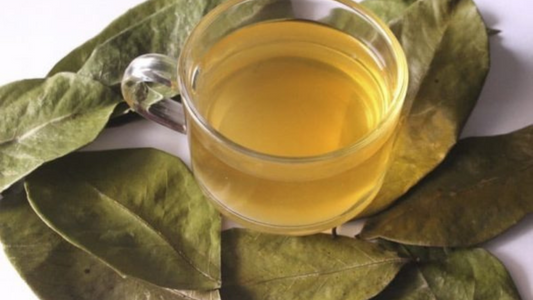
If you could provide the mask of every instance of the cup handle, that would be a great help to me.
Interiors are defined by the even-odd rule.
[[[173,59],[167,56],[158,54],[147,54],[139,57],[132,61],[125,71],[121,86],[123,96],[126,101],[133,110],[147,119],[151,120],[181,133],[185,133],[186,129],[185,118],[183,106],[180,102],[170,98],[179,94],[177,83],[178,76],[177,71],[177,62]]]

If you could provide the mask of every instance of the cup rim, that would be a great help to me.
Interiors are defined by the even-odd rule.
[[[258,0],[229,0],[216,7],[203,18],[190,34],[181,52],[178,63],[178,80],[183,102],[191,117],[199,127],[217,141],[242,154],[261,160],[285,164],[302,164],[320,162],[347,156],[364,148],[380,137],[382,131],[386,129],[389,122],[394,122],[394,115],[399,114],[406,96],[408,84],[408,71],[407,60],[399,42],[386,24],[372,12],[361,5],[351,0],[326,0],[343,4],[362,17],[384,36],[390,47],[397,65],[397,80],[392,99],[391,106],[375,129],[351,145],[318,155],[310,156],[281,156],[268,154],[254,150],[239,144],[226,137],[213,127],[209,123],[196,108],[186,84],[186,73],[185,62],[192,52],[197,38],[202,35],[216,18],[229,9],[240,4]]]

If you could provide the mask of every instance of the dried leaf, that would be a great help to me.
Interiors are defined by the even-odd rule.
[[[48,76],[54,75],[60,72],[77,72],[83,65],[89,57],[95,48],[104,43],[105,41],[150,17],[165,7],[179,0],[148,0],[131,9],[116,19],[106,27],[103,31],[74,50],[56,64],[49,73]]]
[[[362,214],[368,216],[386,208],[438,165],[444,158],[449,150],[456,142],[463,126],[476,102],[489,69],[489,45],[485,26],[474,3],[470,0],[420,0],[411,5],[395,23],[395,30],[407,56],[410,75],[410,82],[404,111],[405,117],[397,142],[394,148],[390,169],[386,176],[382,189],[374,201]],[[397,0],[401,5],[405,1]]]
[[[351,238],[339,237],[334,239],[329,235],[324,234],[302,237],[290,237],[264,234],[240,229],[234,229],[223,232],[222,256],[223,260],[223,286],[221,291],[223,298],[249,300],[255,299],[296,300],[300,299],[313,300],[369,299],[379,293],[394,277],[406,260],[400,258],[393,252],[385,250],[375,244]]]
[[[528,214],[533,212],[533,125],[510,134],[492,137],[482,137],[470,138],[460,141],[441,165],[402,199],[399,203],[388,210],[368,220],[361,235],[366,238],[381,238],[406,244],[430,246],[467,246],[479,244],[496,236],[515,224]]]
[[[212,289],[220,287],[220,217],[207,201],[190,173],[180,160],[159,150],[145,149],[76,153],[46,165],[29,176],[26,186],[30,203],[40,217],[66,240],[97,257],[124,276],[136,277],[160,286],[175,289]]]
[[[104,127],[115,106],[122,100],[108,88],[93,80],[70,73],[61,73],[47,79],[24,80],[6,85],[0,88],[0,151],[0,192],[5,189],[31,172],[44,163],[65,155],[93,141]]]
[[[110,300],[125,299],[148,300],[155,299],[178,300],[221,300],[218,291],[185,291],[164,289],[142,281],[131,278],[123,278],[96,258],[70,244],[45,225],[28,204],[24,190],[11,188],[0,202],[0,238],[7,256],[22,277],[39,297],[44,300]]]
[[[452,250],[397,246],[401,249],[404,255],[415,262],[407,265],[384,291],[372,300],[521,300],[518,292],[510,276],[504,266],[493,256],[482,248],[471,249]]]
[[[406,9],[410,7],[414,3],[419,0],[368,0],[361,2],[361,4],[376,14],[382,20],[387,23],[393,22],[404,14]]]
[[[132,60],[143,54],[150,53],[158,53],[177,58],[186,39],[194,27],[208,11],[224,0],[204,0],[191,2],[180,0],[162,8],[152,15],[96,47],[90,57],[79,71],[79,74],[98,80],[108,86],[114,86],[120,84],[123,73]]]

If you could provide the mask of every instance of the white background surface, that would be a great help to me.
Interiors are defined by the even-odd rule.
[[[15,1],[0,1],[0,85],[16,80],[44,76],[54,64],[71,50],[96,34],[113,19],[142,0],[99,0],[83,1],[61,0],[19,0]],[[490,27],[502,30],[500,35],[491,38],[492,56],[492,69],[478,104],[464,131],[464,136],[489,135],[508,132],[533,123],[533,3],[529,0],[475,0]],[[487,249],[501,259],[508,268],[516,283],[524,300],[533,300],[533,215],[529,217],[503,235],[485,245]],[[175,154],[188,161],[187,151],[183,146],[186,141],[183,136],[148,122],[137,122],[124,127],[106,131],[90,149],[137,147],[142,146],[153,146]],[[2,251],[0,255],[0,299],[33,300],[37,298],[12,267]]]

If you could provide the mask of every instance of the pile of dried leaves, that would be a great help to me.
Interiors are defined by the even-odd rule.
[[[220,217],[205,199],[187,168],[175,157],[153,149],[129,149],[97,152],[71,153],[94,140],[112,118],[121,118],[125,110],[118,88],[123,71],[130,61],[141,54],[155,52],[177,57],[187,35],[202,16],[223,0],[149,0],[129,11],[111,24],[100,34],[75,50],[57,64],[47,78],[15,82],[0,88],[0,221],[0,239],[13,264],[39,297],[52,300],[173,299],[307,299],[380,299],[487,300],[520,298],[510,277],[502,264],[487,252],[475,247],[508,229],[533,210],[533,126],[502,136],[465,139],[456,145],[460,131],[476,102],[489,69],[489,55],[487,30],[472,0],[368,0],[363,4],[388,22],[402,44],[409,61],[410,83],[403,125],[390,171],[382,190],[365,215],[372,215],[358,238],[333,237],[322,234],[304,237],[277,236],[236,229],[221,232]],[[341,26],[353,26],[340,18]]]

